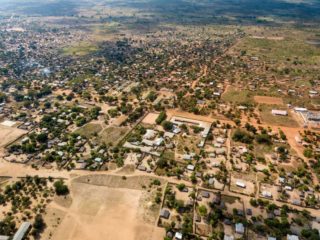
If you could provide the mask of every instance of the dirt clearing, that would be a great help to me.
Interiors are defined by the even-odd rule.
[[[254,96],[255,103],[256,102],[262,104],[280,105],[283,105],[284,104],[282,98],[275,97],[263,96]]]
[[[148,113],[146,117],[143,119],[142,123],[146,124],[150,124],[151,125],[156,124],[156,120],[159,115],[158,113]]]
[[[130,240],[139,240],[143,239],[148,240],[159,240],[163,239],[164,231],[157,228],[155,224],[160,207],[152,207],[152,198],[149,192],[142,190],[144,184],[148,185],[152,179],[148,177],[129,177],[124,180],[121,176],[99,175],[91,175],[77,178],[73,180],[71,185],[72,203],[70,207],[56,202],[50,203],[50,208],[62,210],[66,213],[56,230],[52,229],[52,239],[57,240],[63,239],[68,240],[74,239],[81,240],[98,240],[102,239],[111,240],[119,240],[123,239]]]

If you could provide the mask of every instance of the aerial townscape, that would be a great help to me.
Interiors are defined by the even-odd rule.
[[[0,0],[0,240],[251,240],[320,240],[320,0],[40,0]]]

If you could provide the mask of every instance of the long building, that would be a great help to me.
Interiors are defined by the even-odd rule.
[[[29,222],[23,222],[20,226],[18,230],[13,237],[13,240],[20,240],[24,239],[25,236],[29,230],[30,226],[31,228],[31,223]]]

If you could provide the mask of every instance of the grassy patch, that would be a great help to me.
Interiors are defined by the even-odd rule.
[[[180,154],[184,154],[186,149],[190,152],[198,154],[199,153],[199,149],[196,145],[200,143],[200,139],[196,137],[190,136],[186,137],[178,136],[177,143],[177,152]]]
[[[87,42],[80,42],[71,46],[63,48],[62,51],[63,55],[70,56],[70,55],[77,56],[84,56],[89,54],[98,50],[97,46],[91,43]]]
[[[102,128],[100,124],[89,123],[75,131],[75,133],[77,133],[88,138],[90,138],[93,134],[98,133],[102,130]]]
[[[123,137],[127,134],[130,129],[126,127],[108,127],[110,128],[106,128],[100,135],[100,141],[105,143],[108,144],[116,145],[122,138]]]
[[[174,160],[175,158],[175,153],[173,151],[167,150],[163,152],[163,158],[164,158],[168,160]]]
[[[245,90],[239,90],[234,88],[230,88],[222,95],[222,99],[227,102],[238,103],[249,103],[253,101],[253,97],[250,92],[251,91]]]
[[[265,154],[269,154],[272,153],[273,147],[272,145],[258,144],[255,141],[254,149],[254,153],[256,157],[264,157]]]

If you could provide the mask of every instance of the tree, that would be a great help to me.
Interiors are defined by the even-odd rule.
[[[183,191],[185,188],[186,187],[185,184],[181,183],[177,185],[177,189],[180,191]]]
[[[262,144],[270,145],[271,143],[271,139],[269,135],[267,134],[260,134],[256,136],[256,139],[257,143]]]
[[[206,216],[207,214],[207,210],[206,206],[202,205],[198,207],[199,214],[202,216]]]
[[[37,135],[36,140],[41,143],[45,143],[48,139],[48,135],[45,133],[41,133]]]
[[[314,229],[304,229],[301,231],[301,235],[305,238],[303,239],[312,240],[320,240],[320,239],[319,235],[318,230]]]
[[[168,121],[164,121],[162,124],[162,125],[164,129],[164,130],[169,131],[171,131],[173,128],[173,123],[172,123]]]
[[[248,144],[252,143],[253,138],[248,132],[238,129],[234,132],[232,139],[235,141],[244,143]]]
[[[65,195],[69,194],[69,190],[67,184],[66,186],[62,180],[59,180],[54,183],[55,191],[57,195]]]
[[[166,121],[167,116],[165,112],[163,110],[158,116],[156,120],[156,122],[158,125],[162,123],[165,119]]]
[[[39,234],[43,231],[46,226],[46,225],[41,214],[37,214],[35,218],[34,224],[33,225],[33,229],[34,227],[32,234],[35,236]]]

